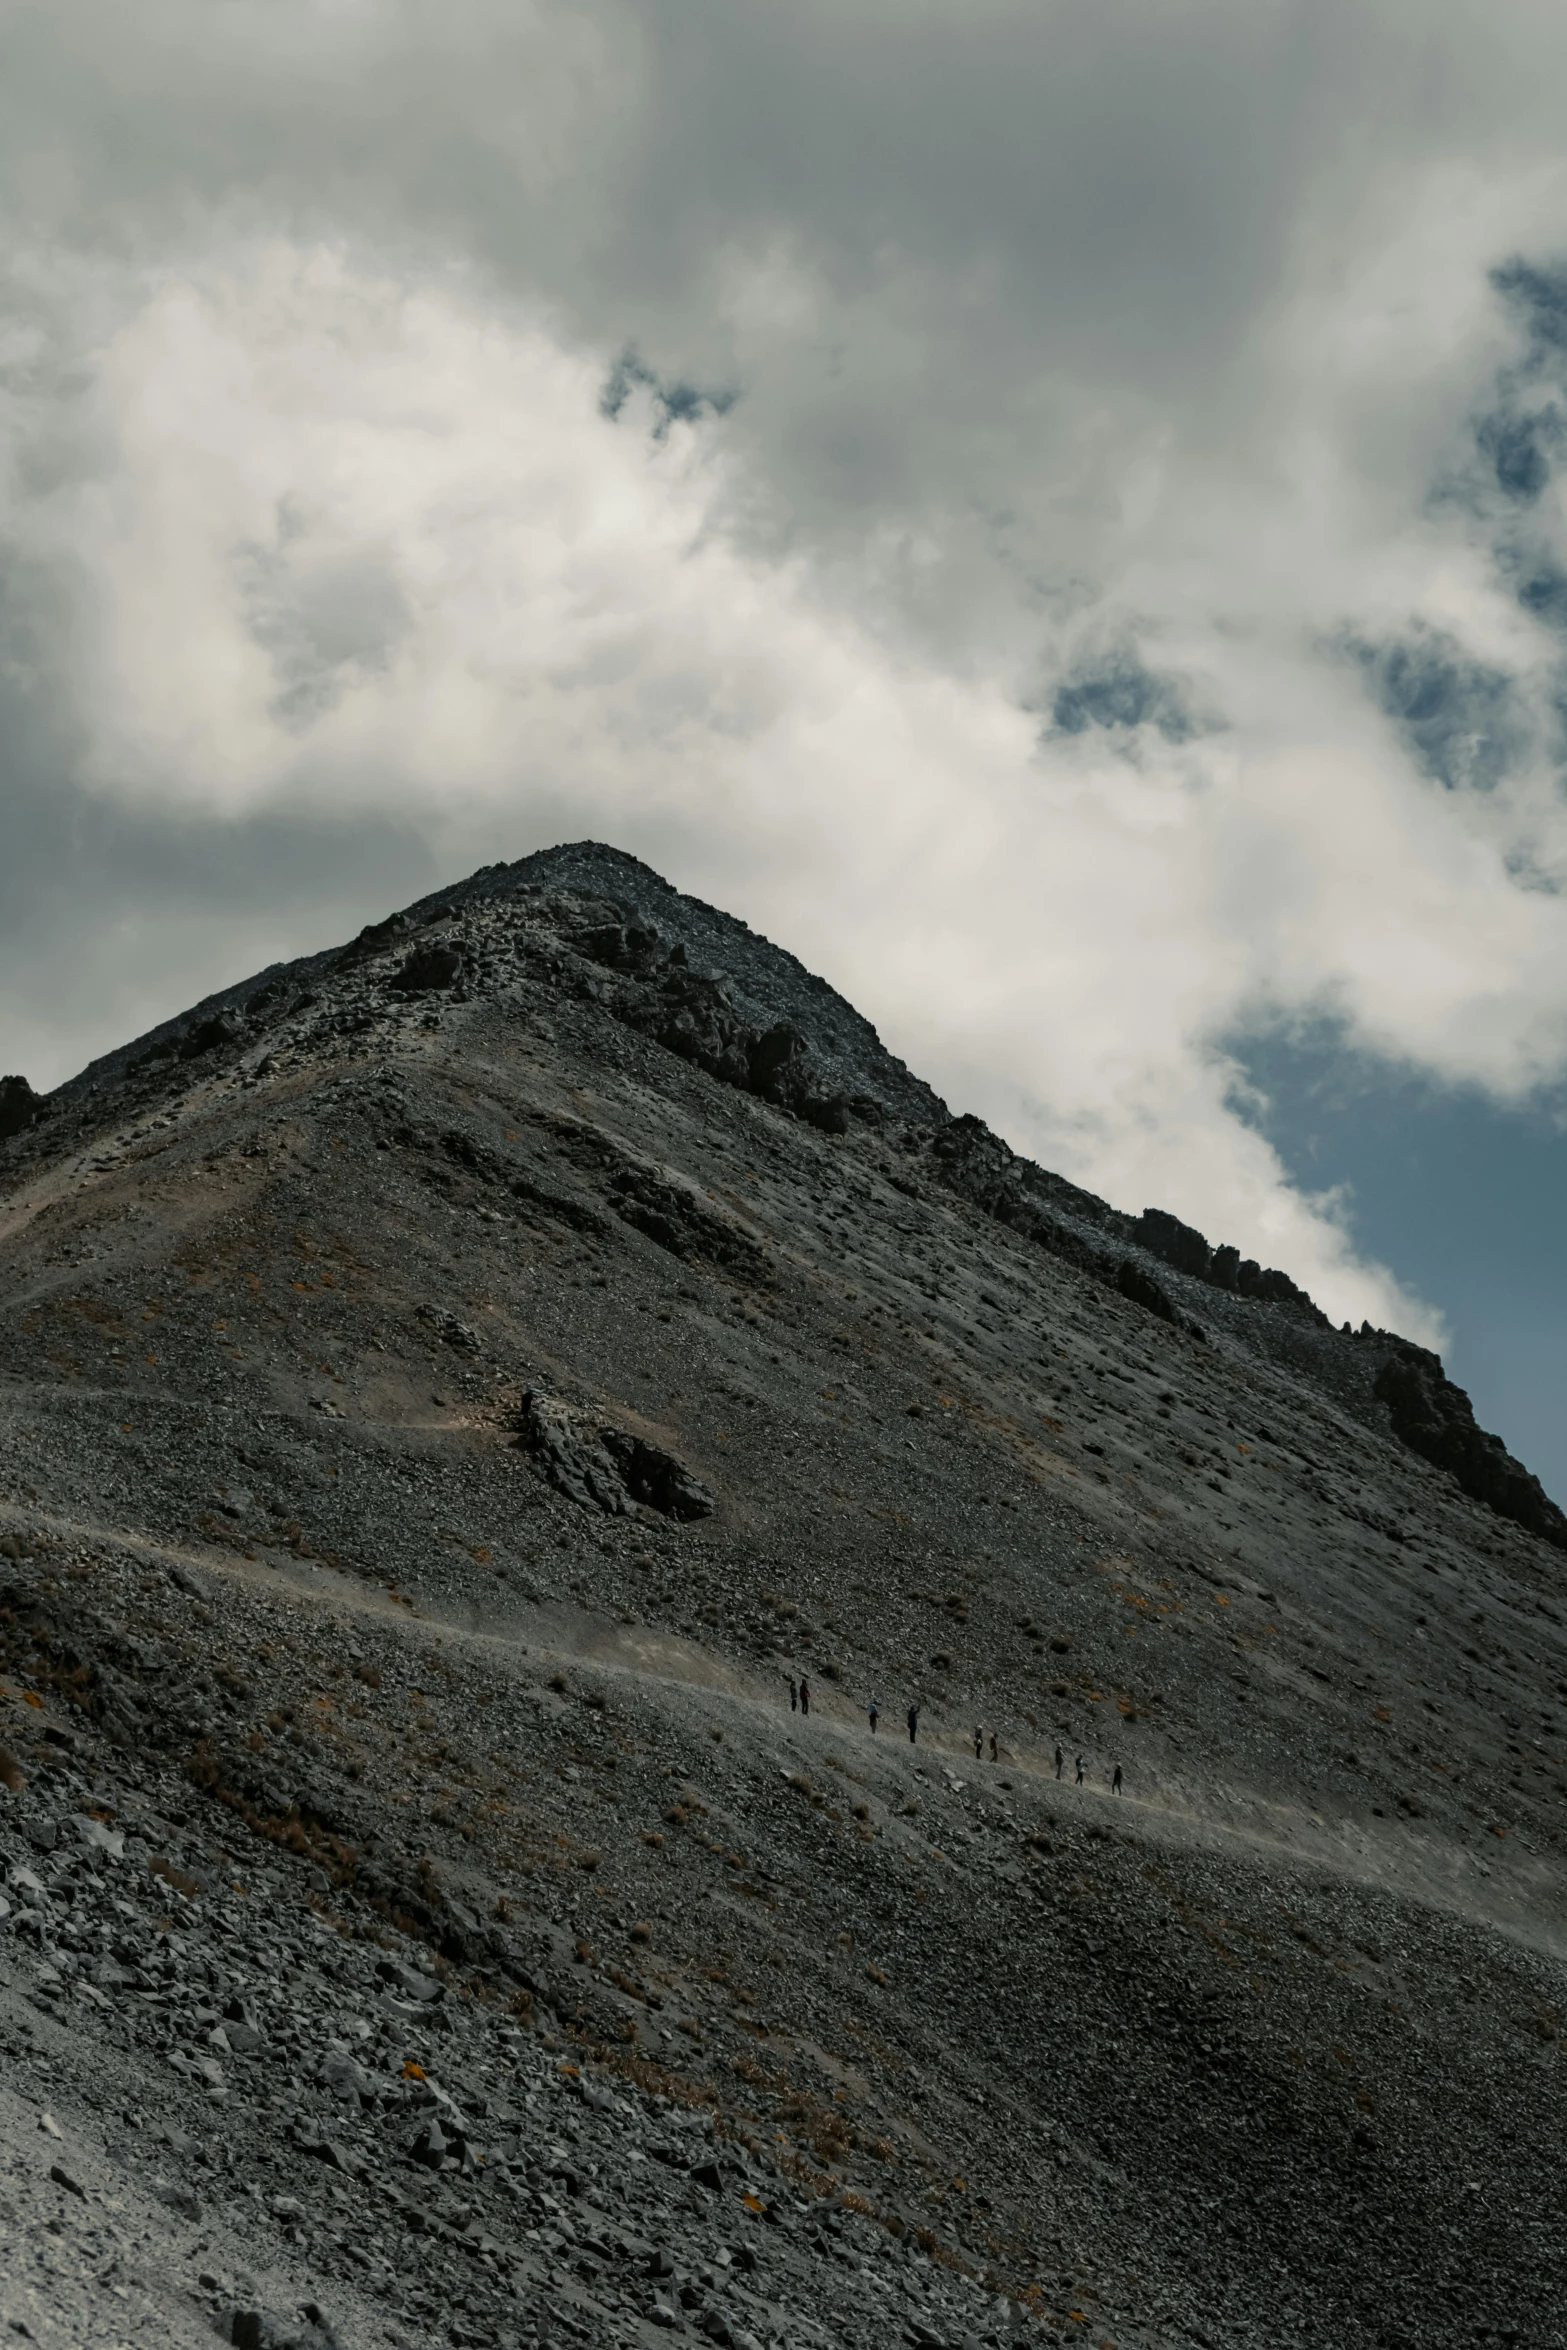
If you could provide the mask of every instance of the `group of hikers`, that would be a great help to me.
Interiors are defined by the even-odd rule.
[[[809,1681],[803,1675],[797,1682],[792,1676],[788,1681],[791,1712],[798,1711],[807,1717],[811,1709],[811,1695]],[[917,1742],[920,1709],[916,1701],[907,1708],[906,1721],[910,1744]],[[872,1734],[877,1734],[881,1712],[879,1701],[872,1698],[867,1709],[867,1716]],[[993,1759],[995,1751],[995,1741],[993,1736],[992,1744]],[[980,1749],[976,1743],[976,1755]],[[976,1731],[976,1742],[980,1734]]]
[[[788,1685],[791,1711],[808,1717],[811,1710],[811,1691],[808,1679],[802,1675],[798,1680],[791,1676]],[[910,1745],[917,1744],[920,1709],[917,1701],[909,1704],[905,1718]],[[973,1729],[973,1751],[976,1762],[984,1759],[986,1734],[980,1725]],[[879,1701],[873,1698],[866,1709],[871,1734],[877,1735],[881,1711]],[[994,1763],[1005,1759],[999,1747],[997,1732],[993,1729],[988,1733],[989,1759]],[[1074,1758],[1074,1784],[1085,1785],[1087,1770],[1085,1759],[1080,1752]],[[1116,1797],[1123,1794],[1123,1769],[1117,1761],[1112,1772],[1111,1791]],[[1057,1781],[1064,1777],[1065,1759],[1062,1747],[1057,1743],[1054,1749],[1054,1771]]]

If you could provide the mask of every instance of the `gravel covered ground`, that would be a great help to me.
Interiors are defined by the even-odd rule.
[[[1567,1579],[1547,1514],[1485,1456],[1504,1517],[1402,1440],[1377,1384],[1393,1341],[1330,1332],[1302,1301],[1190,1279],[1068,1186],[1042,1223],[995,1157],[798,964],[612,853],[580,848],[491,871],[332,956],[261,977],[87,1072],[0,1150],[0,2141],[4,2319],[41,2344],[626,2342],[672,2333],[722,2344],[1068,2340],[1140,2349],[1567,2341],[1561,2094]]]

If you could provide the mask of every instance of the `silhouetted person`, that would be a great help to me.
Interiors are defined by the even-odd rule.
[[[999,1760],[997,1735],[993,1730],[989,1737],[990,1760],[994,1763]]]
[[[1119,1796],[1123,1793],[1123,1776],[1122,1767],[1118,1762],[1114,1768],[1112,1782],[1112,1793]]]
[[[803,1715],[808,1715],[810,1711],[810,1694],[808,1680],[802,1677],[799,1684],[799,1692],[800,1710]]]
[[[1083,1757],[1079,1753],[1075,1759],[1075,1784],[1080,1786],[1084,1783],[1085,1775],[1085,1766]]]
[[[909,1741],[911,1745],[916,1744],[919,1709],[916,1704],[910,1704],[907,1713],[907,1722]]]
[[[982,1729],[976,1725],[973,1735],[974,1756],[976,1760],[982,1759],[983,1737]]]
[[[1055,1776],[1058,1781],[1063,1777],[1064,1757],[1062,1747],[1057,1743],[1054,1750],[1054,1766]]]
[[[878,1701],[872,1699],[868,1711],[868,1715],[870,1730],[874,1736],[877,1732],[880,1708]]]
[[[789,1695],[791,1712],[798,1711],[799,1699],[798,1688],[795,1680],[791,1677],[789,1681]]]

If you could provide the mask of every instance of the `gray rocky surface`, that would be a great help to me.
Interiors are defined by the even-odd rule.
[[[793,959],[613,853],[583,845],[484,873],[329,954],[238,986],[20,1110],[0,1151],[0,2319],[41,2344],[802,2343],[1418,2346],[1567,2339],[1561,2150],[1567,1598],[1551,1509],[1433,1364],[1386,1333],[1333,1331],[1297,1292],[1165,1217],[1120,1218],[948,1111]]]

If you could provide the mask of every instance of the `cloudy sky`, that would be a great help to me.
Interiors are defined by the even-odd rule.
[[[433,0],[8,0],[0,24],[0,1063],[44,1085],[228,978],[325,942],[475,864],[585,834],[618,842],[787,943],[852,996],[952,1101],[1127,1208],[1159,1203],[1298,1277],[1333,1311],[1439,1343],[1491,1422],[1567,1497],[1567,1142],[1567,166],[1560,125],[1567,17],[1533,0],[1074,1]]]

